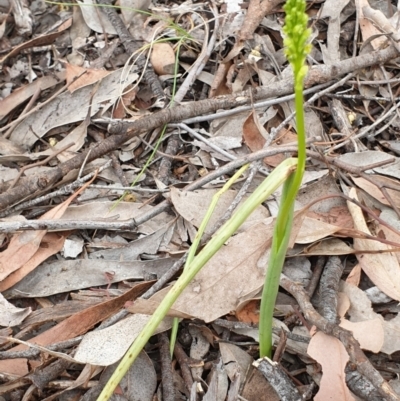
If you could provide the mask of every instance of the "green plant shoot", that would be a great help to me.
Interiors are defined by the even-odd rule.
[[[285,182],[297,167],[297,158],[290,158],[281,163],[256,189],[250,196],[237,210],[233,215],[218,231],[187,267],[172,287],[124,356],[99,396],[97,401],[105,401],[109,400],[118,384],[135,360],[171,307],[186,287],[201,269],[245,221],[252,212]]]
[[[305,12],[306,6],[306,0],[287,0],[284,8],[286,15],[283,30],[285,36],[284,40],[285,54],[292,67],[294,76],[295,105],[298,141],[298,162],[296,171],[284,183],[279,210],[277,215],[271,249],[261,301],[259,331],[260,329],[260,357],[266,356],[271,357],[272,347],[272,327],[274,307],[279,287],[279,282],[292,227],[295,200],[302,181],[305,168],[306,156],[306,141],[303,102],[303,89],[304,79],[307,73],[306,58],[312,48],[308,42],[311,31],[307,28],[308,17]]]

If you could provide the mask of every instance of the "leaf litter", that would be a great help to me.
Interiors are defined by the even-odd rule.
[[[96,399],[109,376],[162,299],[183,263],[178,263],[190,247],[212,197],[238,166],[257,159],[252,180],[246,174],[221,198],[205,234],[211,236],[228,210],[242,201],[280,161],[295,154],[296,130],[293,107],[291,77],[282,49],[282,1],[188,3],[123,0],[115,17],[93,2],[80,2],[75,6],[38,2],[11,7],[8,1],[0,2],[0,214],[0,275],[2,340],[0,354],[0,393],[15,399]],[[307,171],[296,204],[296,220],[282,280],[292,280],[292,293],[283,281],[277,301],[274,333],[275,361],[287,371],[288,386],[296,386],[305,399],[375,399],[400,400],[395,378],[398,370],[400,244],[398,151],[397,74],[391,62],[397,58],[398,4],[379,0],[331,1],[307,3],[313,40],[307,98],[306,123],[309,146]],[[206,265],[180,297],[113,397],[129,400],[216,399],[278,400],[283,395],[273,384],[276,372],[266,379],[252,363],[258,358],[259,301],[280,194],[279,190],[262,205]],[[322,270],[334,260],[343,266],[335,282],[334,304],[319,295],[323,284]],[[181,319],[172,365],[161,344],[174,316]],[[59,228],[4,232],[1,223],[49,221],[59,222]],[[336,318],[329,327],[321,325],[326,307],[333,308]],[[134,218],[135,228],[109,229],[113,223],[123,225]],[[164,288],[152,286],[165,275]],[[235,200],[244,184],[246,193]],[[354,355],[353,338],[360,348]],[[161,137],[160,128],[170,123]]]

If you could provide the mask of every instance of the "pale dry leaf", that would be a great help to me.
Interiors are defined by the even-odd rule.
[[[201,270],[186,288],[173,305],[173,309],[187,315],[209,322],[236,309],[241,298],[260,289],[264,281],[265,264],[259,267],[257,265],[259,259],[270,245],[273,229],[273,219],[268,219],[268,223],[261,222],[253,226],[246,231],[238,234],[230,239]],[[150,301],[161,303],[166,290],[157,292]],[[147,303],[148,308],[152,306]]]
[[[258,289],[263,285],[265,266],[259,268],[257,264],[259,259],[270,245],[273,228],[273,220],[268,223],[261,222],[231,238],[227,244],[221,248],[196,276],[183,292],[173,306],[177,310],[189,314],[205,321],[209,322],[236,309],[239,298]]]
[[[217,190],[211,189],[191,191],[180,190],[173,187],[171,189],[171,200],[176,210],[183,218],[191,223],[196,227],[199,227],[206,213],[214,195],[219,191]],[[206,228],[205,234],[210,234],[212,229],[217,222],[223,215],[234,199],[237,193],[235,190],[229,190],[220,197]],[[249,217],[243,225],[238,230],[239,233],[245,230],[253,224],[271,216],[265,206],[259,206]],[[242,200],[241,205],[244,200]]]
[[[72,25],[69,31],[69,34],[72,45],[73,50],[79,50],[83,44],[83,46],[87,44],[87,40],[91,33],[91,29],[87,25],[84,20],[81,9],[80,7],[73,7],[72,12],[72,18],[73,20]]]
[[[45,331],[44,331],[29,340],[39,345],[46,345],[76,337],[85,333],[95,325],[112,315],[123,307],[126,302],[135,299],[146,291],[154,283],[150,282],[144,282],[137,285],[121,295],[110,299],[96,305],[90,306],[86,309],[78,312]],[[28,373],[28,363],[24,357],[19,359],[12,359],[0,360],[0,371],[4,373],[9,373],[22,376]],[[26,349],[26,345],[19,345],[11,349],[13,351]]]
[[[379,224],[377,228],[377,232],[379,232],[383,233],[386,239],[400,245],[400,233],[396,233],[394,232],[384,225]],[[399,263],[400,263],[400,252],[395,252],[395,254],[397,258]],[[397,214],[395,218],[397,221]],[[393,225],[393,220],[391,222]]]
[[[352,332],[356,340],[359,342],[362,349],[370,351],[376,353],[381,350],[384,343],[384,331],[381,319],[378,318],[361,322],[352,322],[346,319],[342,318],[340,324],[340,326]]]
[[[119,360],[126,352],[134,340],[139,334],[148,321],[151,316],[139,314],[135,314],[107,328],[87,333],[78,347],[74,359],[80,363],[89,363],[95,365],[108,366]],[[155,334],[168,330],[171,326],[172,319],[166,317],[156,330]]]
[[[155,370],[153,362],[145,352],[141,351],[119,384],[119,386],[126,400],[131,401],[152,401],[157,387],[157,374]],[[114,395],[110,401],[113,401]]]
[[[171,222],[164,225],[158,230],[153,233],[138,239],[119,247],[116,249],[106,249],[92,252],[89,257],[91,259],[114,260],[125,261],[136,261],[140,255],[144,253],[155,255],[159,249],[162,242],[165,241],[165,237],[169,237],[168,233],[174,228],[174,222]]]
[[[385,321],[380,314],[375,313],[371,305],[371,302],[364,291],[353,285],[342,281],[340,284],[340,291],[346,294],[350,300],[351,305],[347,312],[350,317],[349,320],[352,322],[361,322],[379,319],[383,328],[384,334],[384,341],[380,351],[389,354],[400,350],[400,320],[399,315],[389,321]]]
[[[0,326],[7,327],[12,327],[20,324],[32,311],[31,307],[25,308],[18,308],[13,305],[6,300],[0,292]]]
[[[210,375],[208,387],[207,391],[201,401],[223,401],[226,399],[229,386],[228,378],[223,364],[220,358],[217,363],[213,365]]]
[[[199,81],[211,86],[212,83],[215,76],[208,72],[203,70],[203,71],[199,72],[201,73],[195,78]],[[191,68],[191,65],[186,63],[180,62],[179,63],[179,64],[184,70],[188,72]]]
[[[351,303],[349,298],[346,293],[340,292],[339,291],[338,296],[337,315],[340,317],[344,317],[351,305]]]
[[[43,238],[40,244],[38,249],[27,262],[0,282],[0,291],[2,292],[10,288],[21,281],[25,277],[34,270],[46,260],[51,256],[57,254],[63,247],[65,240],[65,236],[54,233],[47,233]],[[47,282],[45,276],[43,279],[43,283]],[[47,281],[50,286],[51,284],[48,279]],[[20,293],[19,296],[20,296],[24,293]]]
[[[347,278],[346,281],[347,282],[350,284],[357,286],[359,285],[361,279],[361,275],[362,269],[359,263],[357,263],[353,268]]]
[[[341,192],[334,177],[327,171],[319,169],[319,173],[325,172],[325,175],[317,177],[315,181],[308,183],[305,188],[301,188],[298,194],[298,200],[300,204],[307,205],[313,202],[322,196],[340,194]],[[318,201],[311,206],[309,210],[316,213],[328,215],[329,221],[332,224],[344,226],[345,224],[336,222],[341,222],[346,216],[345,214],[349,215],[345,202],[342,198],[337,196]],[[339,212],[343,212],[342,213],[338,215]]]
[[[102,13],[100,9],[97,5],[94,0],[84,0],[76,2],[80,6],[83,17],[87,25],[94,31],[98,33],[114,35],[117,34],[115,28],[106,16]]]
[[[353,249],[349,246],[343,241],[337,238],[326,238],[304,249],[304,254],[308,256],[317,255],[325,255],[329,256],[338,255],[347,255],[353,252]]]
[[[375,285],[382,291],[393,299],[400,300],[400,265],[394,253],[388,252],[381,252],[391,248],[390,246],[374,240],[370,240],[359,238],[354,238],[354,250],[365,250],[376,251],[376,253],[357,254],[358,261],[361,267]],[[371,235],[366,223],[362,210],[351,202],[348,202],[348,207],[353,219],[354,225],[356,229],[369,235]],[[349,196],[358,200],[355,188],[350,189]]]
[[[330,18],[328,26],[327,37],[327,48],[325,52],[321,47],[325,65],[330,65],[334,62],[340,61],[339,43],[340,33],[340,28],[341,22],[340,15],[344,7],[348,4],[349,0],[327,0],[323,5],[320,18]],[[320,121],[319,117],[318,119],[319,123]]]
[[[326,401],[330,400],[341,401],[355,401],[355,399],[347,387],[345,379],[345,374],[344,370],[349,359],[347,352],[342,343],[337,339],[322,332],[317,332],[311,339],[307,350],[308,354],[322,366],[323,375],[320,383],[320,387],[318,392],[314,398],[315,401]]]
[[[125,280],[141,280],[156,273],[158,277],[165,273],[174,263],[173,259],[167,258],[157,260],[139,261],[135,260],[122,262],[117,260],[78,259],[70,260],[61,260],[49,263],[43,263],[35,269],[35,271],[28,275],[11,288],[9,288],[5,294],[8,298],[29,297],[46,297],[52,295],[70,291],[104,285]]]
[[[121,14],[123,15],[125,23],[136,28],[139,24],[132,24],[132,20],[137,21],[133,18],[137,16],[142,19],[146,19],[149,15],[140,12],[140,10],[147,11],[151,4],[151,0],[120,0],[121,10]]]
[[[0,137],[0,155],[7,156],[13,158],[14,155],[20,155],[26,151],[23,147],[16,145],[11,141],[3,137]],[[1,176],[3,182],[7,181],[7,177],[2,176]],[[14,169],[12,169],[16,171],[18,170]],[[1,166],[4,168],[6,167]]]
[[[48,151],[44,151],[45,153],[49,152],[53,152],[58,149],[62,149],[64,146],[74,143],[68,149],[58,154],[57,157],[60,162],[64,162],[70,159],[75,156],[77,151],[80,150],[85,143],[85,141],[87,134],[87,128],[90,123],[90,119],[85,119],[79,124],[70,132],[59,142],[54,146],[54,150],[50,149]]]
[[[391,155],[387,153],[380,151],[376,151],[368,150],[370,151],[356,152],[349,152],[338,156],[338,159],[352,166],[358,167],[362,167],[364,168],[374,164],[387,161],[388,162],[397,159]],[[391,165],[389,164],[380,168],[386,168],[384,167]],[[372,170],[366,170],[367,174]]]
[[[374,25],[369,19],[364,16],[363,9],[365,7],[370,7],[368,0],[356,0],[356,5],[359,15],[359,22],[363,40],[365,43],[371,36],[380,35],[381,31],[377,28]],[[381,36],[371,41],[371,44],[374,50],[376,50],[385,44],[387,40],[385,36]]]
[[[311,243],[321,239],[332,235],[339,231],[341,227],[329,224],[322,221],[318,220],[305,216],[300,230],[296,238],[296,243],[303,244]]]

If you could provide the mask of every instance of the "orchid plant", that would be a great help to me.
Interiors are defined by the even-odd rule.
[[[292,228],[295,200],[302,181],[305,168],[306,154],[306,146],[303,101],[303,85],[307,70],[305,60],[312,47],[308,42],[310,31],[307,27],[308,18],[305,12],[305,0],[287,0],[284,7],[286,14],[284,30],[285,37],[284,42],[286,55],[293,69],[294,77],[295,103],[298,140],[298,158],[287,158],[268,176],[220,229],[195,257],[198,241],[194,243],[184,270],[138,336],[134,341],[109,380],[100,395],[97,401],[107,401],[112,395],[119,382],[128,370],[181,293],[201,269],[246,220],[251,213],[283,184],[283,188],[280,206],[275,225],[272,246],[265,281],[261,305],[260,318],[260,356],[270,356],[272,351],[272,326],[273,312],[282,269]],[[198,233],[203,232],[209,218],[215,205],[216,200],[211,204]],[[224,189],[228,188],[241,171],[239,171],[230,181]]]

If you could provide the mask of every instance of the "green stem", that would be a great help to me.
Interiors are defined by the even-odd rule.
[[[260,339],[260,357],[266,356],[271,357],[272,351],[272,337],[273,315],[275,303],[279,288],[279,282],[284,262],[292,228],[295,199],[301,184],[305,168],[306,156],[305,122],[303,105],[304,101],[303,92],[303,78],[296,78],[295,87],[295,102],[298,142],[298,163],[296,171],[285,183],[283,189],[281,199],[281,203],[275,223],[274,232],[262,296],[260,311],[259,331]]]

